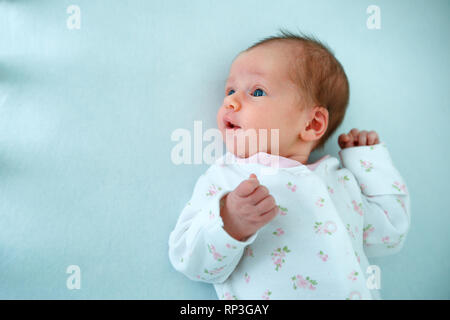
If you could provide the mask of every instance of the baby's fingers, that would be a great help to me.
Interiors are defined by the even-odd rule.
[[[364,130],[359,133],[358,142],[358,146],[365,146],[367,143],[367,138],[368,132]]]
[[[342,148],[346,147],[345,146],[345,144],[348,140],[348,138],[346,134],[341,134],[340,136],[339,134],[338,141],[338,145]]]
[[[279,211],[279,208],[276,206],[267,212],[261,215],[260,218],[259,222],[261,225],[265,225],[276,217]]]
[[[256,177],[256,175],[252,174],[249,179],[245,180],[238,185],[235,190],[234,190],[237,196],[242,197],[246,197],[253,193],[255,190],[260,185],[258,180]]]
[[[353,128],[349,133],[353,138],[354,136],[354,138],[356,141],[359,135],[359,130],[357,128]]]
[[[354,139],[350,132],[349,134],[341,134],[338,139],[338,143],[339,145],[342,149],[345,148],[352,147],[353,145]]]
[[[368,134],[367,140],[367,144],[370,145],[378,144],[379,143],[378,134],[374,131],[370,131]]]
[[[255,205],[261,201],[269,195],[269,191],[267,188],[267,187],[261,185],[257,187],[253,193],[248,196],[247,197],[248,201],[253,204]]]
[[[261,214],[263,214],[271,210],[276,207],[276,203],[274,197],[270,195],[269,195],[258,203],[256,206],[257,212]]]

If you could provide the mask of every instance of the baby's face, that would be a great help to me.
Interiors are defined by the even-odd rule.
[[[288,47],[277,44],[268,44],[270,45],[257,47],[241,54],[233,62],[225,88],[225,97],[223,103],[218,112],[217,118],[218,126],[225,140],[225,130],[234,130],[234,148],[230,141],[226,141],[227,149],[237,156],[246,158],[258,152],[276,153],[275,141],[270,141],[270,129],[279,129],[279,154],[286,157],[293,151],[294,145],[298,143],[299,129],[307,122],[305,113],[301,107],[302,102],[299,90],[289,77],[290,56]],[[255,129],[258,137],[258,145],[255,153],[246,145],[245,152],[238,152],[237,144],[241,141],[238,137],[243,135],[246,129]],[[267,144],[260,140],[259,129],[267,129]]]

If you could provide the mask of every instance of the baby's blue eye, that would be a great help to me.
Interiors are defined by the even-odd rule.
[[[229,90],[227,95],[233,94],[235,91],[232,89]]]
[[[254,96],[264,96],[267,94],[261,89],[258,89],[254,90],[254,92],[255,93]]]

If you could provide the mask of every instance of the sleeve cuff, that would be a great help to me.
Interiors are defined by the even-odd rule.
[[[242,249],[248,245],[254,242],[257,236],[258,232],[257,232],[248,238],[244,241],[240,241],[236,239],[229,235],[223,227],[223,222],[220,216],[215,223],[208,228],[208,233],[210,238],[214,238],[214,241],[217,247],[235,250]]]
[[[393,194],[404,195],[408,194],[405,183],[397,170],[394,166],[388,150],[385,143],[383,142],[376,145],[346,148],[339,151],[339,155],[343,166],[352,172],[355,176],[364,194],[369,195],[376,195]]]

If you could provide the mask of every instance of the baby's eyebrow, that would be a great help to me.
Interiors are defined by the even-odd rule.
[[[225,83],[232,82],[234,79],[234,77],[230,77],[226,79],[225,82]]]
[[[255,71],[250,71],[252,72],[248,72],[248,74],[261,77],[262,78],[266,78],[267,74],[265,72]],[[232,81],[236,78],[234,76],[230,76],[230,77],[226,79],[226,82]]]

